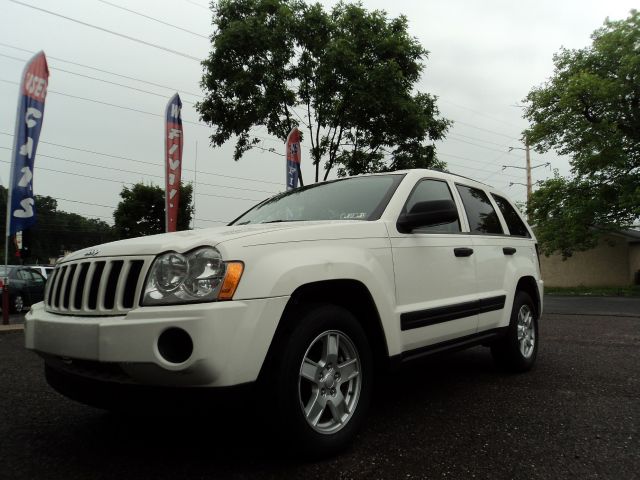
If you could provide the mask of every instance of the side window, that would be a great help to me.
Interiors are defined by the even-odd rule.
[[[468,218],[471,233],[490,234],[504,234],[498,217],[486,193],[482,190],[462,185],[456,185],[461,196]]]
[[[23,269],[21,269],[17,271],[17,278],[20,280],[29,281],[31,280],[31,276],[30,276],[28,271]]]
[[[449,200],[455,203],[450,190],[446,182],[441,180],[426,179],[419,182],[409,197],[402,212],[410,212],[413,207],[418,203],[427,201],[444,200]],[[458,220],[444,224],[417,228],[413,230],[413,233],[456,233],[461,231],[459,221]]]
[[[510,233],[510,235],[530,238],[530,235],[524,223],[512,205],[504,198],[494,194],[492,195],[504,218]]]
[[[43,276],[38,272],[34,270],[29,270],[30,278],[31,282],[37,285],[45,284],[45,280]]]

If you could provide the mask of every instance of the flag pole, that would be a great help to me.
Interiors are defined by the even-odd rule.
[[[11,166],[7,197],[7,211],[5,227],[5,266],[2,296],[3,324],[8,324],[9,304],[9,285],[8,262],[9,240],[14,232],[22,232],[33,226],[36,220],[35,195],[33,189],[33,176],[36,152],[43,121],[49,74],[49,70],[44,52],[40,50],[25,64],[20,82],[14,136]],[[16,205],[12,205],[15,199]]]
[[[13,147],[11,159],[10,173],[7,185],[6,217],[5,222],[4,269],[4,276],[2,284],[2,324],[6,325],[9,324],[9,287],[8,264],[8,248],[10,236],[11,211],[13,178],[15,173],[15,163],[14,159],[18,150],[20,119],[22,108],[22,98],[25,76],[30,65],[33,60],[38,54],[36,54],[24,65],[19,87],[17,107],[16,108],[16,119],[14,127]]]

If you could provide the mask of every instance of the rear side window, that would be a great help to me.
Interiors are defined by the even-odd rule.
[[[502,234],[504,233],[496,212],[491,203],[486,193],[482,190],[462,185],[456,185],[462,199],[468,219],[471,233],[486,234]]]
[[[419,182],[409,197],[405,206],[404,212],[410,212],[413,207],[418,203],[427,201],[444,200],[449,200],[455,204],[452,194],[446,181],[429,179],[426,179]],[[444,224],[415,228],[412,233],[456,233],[461,231],[460,225],[458,220]]]
[[[530,235],[524,223],[512,205],[504,198],[494,194],[492,195],[504,218],[510,233],[510,235],[530,238]]]

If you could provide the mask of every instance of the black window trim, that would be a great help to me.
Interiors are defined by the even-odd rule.
[[[468,234],[476,236],[504,237],[510,237],[512,236],[503,232],[505,232],[506,223],[498,213],[499,208],[493,203],[495,203],[491,197],[491,192],[483,188],[458,182],[453,182],[457,189],[458,185],[459,186],[476,189],[481,191],[487,195],[490,205],[494,208],[502,229],[503,233],[491,233],[477,232],[471,231],[471,225],[469,224],[469,220],[463,200],[460,195],[460,198],[467,222],[469,230]],[[458,196],[460,193],[458,190]],[[526,238],[524,237],[518,237],[521,238]]]
[[[509,232],[508,236],[511,237],[525,239],[532,239],[533,237],[532,233],[528,224],[517,207],[507,198],[503,195],[497,194],[499,193],[489,192],[490,194],[491,200],[495,203],[498,208],[499,213],[503,220],[508,232]],[[511,233],[511,229],[509,228],[508,223],[504,217],[495,197],[498,197],[507,202],[514,210],[518,216],[525,227],[525,229],[527,232],[527,236],[517,235]]]
[[[468,235],[470,232],[463,231],[464,226],[462,222],[460,207],[464,208],[464,206],[459,202],[451,188],[450,181],[444,178],[430,177],[422,177],[417,180],[409,193],[399,213],[398,218],[405,212],[408,201],[418,187],[419,184],[427,180],[433,180],[443,182],[445,183],[451,195],[451,198],[458,211],[458,220],[460,231],[458,232],[401,232],[397,230],[397,218],[396,220],[396,232],[402,235],[444,235],[448,236],[453,235]]]

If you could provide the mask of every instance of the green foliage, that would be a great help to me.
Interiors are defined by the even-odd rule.
[[[261,140],[251,134],[252,128],[260,126],[284,142],[290,129],[300,125],[309,141],[316,181],[320,180],[320,166],[325,168],[325,180],[333,167],[340,166],[339,175],[383,171],[391,168],[442,167],[442,163],[436,161],[433,142],[443,138],[451,122],[439,117],[435,96],[424,93],[414,93],[413,89],[424,68],[423,62],[428,53],[407,31],[407,19],[403,16],[390,20],[383,11],[368,12],[359,4],[338,3],[328,12],[319,3],[308,5],[299,0],[220,0],[214,7],[212,50],[204,65],[202,85],[207,97],[196,105],[202,120],[213,126],[212,145],[220,146],[235,135],[236,139],[234,158],[238,161],[246,151],[257,146]]]
[[[51,258],[57,258],[67,252],[111,241],[115,239],[112,228],[105,222],[97,219],[89,219],[77,214],[57,210],[57,201],[52,197],[36,195],[35,200],[37,225],[23,233],[23,244],[27,248],[27,255],[20,258],[15,257],[15,244],[9,245],[9,264],[26,263],[48,263]],[[0,185],[0,230],[4,239],[6,223],[6,204],[7,192],[5,188]],[[2,262],[4,260],[4,243],[1,249]]]
[[[165,191],[160,186],[138,183],[130,188],[124,186],[120,194],[122,198],[114,213],[115,224],[114,229],[118,237],[122,239],[157,234],[165,232]],[[181,184],[180,189],[180,197],[177,230],[188,230],[191,222],[193,212],[192,199],[193,188],[190,184],[185,185]]]
[[[562,49],[554,57],[555,71],[551,79],[543,85],[532,90],[525,99],[527,103],[525,114],[531,125],[524,135],[539,153],[553,149],[562,154],[571,156],[572,179],[564,179],[557,176],[540,184],[540,188],[534,193],[529,206],[530,219],[537,227],[543,249],[547,254],[558,251],[565,256],[592,247],[600,234],[610,231],[629,228],[640,215],[640,14],[634,10],[627,19],[619,21],[606,20],[603,27],[594,32],[592,46],[577,50]]]

